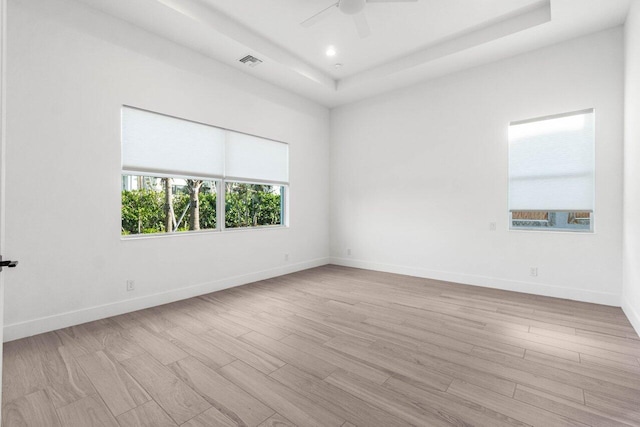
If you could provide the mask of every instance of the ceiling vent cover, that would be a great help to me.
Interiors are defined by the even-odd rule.
[[[246,64],[251,67],[254,67],[258,65],[263,62],[263,61],[251,55],[247,55],[239,60],[242,63]]]

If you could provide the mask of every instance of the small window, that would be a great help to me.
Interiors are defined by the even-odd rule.
[[[280,185],[253,184],[234,182],[226,182],[225,205],[225,228],[233,228],[271,226],[282,225],[284,216],[284,195],[285,187]]]
[[[594,211],[595,142],[594,131],[594,109],[511,123],[509,127],[509,201],[510,223],[512,229],[518,229],[572,231],[592,231]]]

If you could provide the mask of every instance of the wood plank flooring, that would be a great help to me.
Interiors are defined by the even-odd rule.
[[[191,299],[5,343],[2,426],[117,426],[126,427],[201,426],[453,426],[640,426],[640,339],[619,308],[583,303],[335,266],[325,266]]]

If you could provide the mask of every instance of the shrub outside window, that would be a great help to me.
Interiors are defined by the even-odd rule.
[[[285,187],[280,185],[254,184],[235,182],[226,182],[225,205],[225,228],[257,227],[266,226],[282,225],[284,209],[284,205]]]
[[[206,230],[215,230],[217,226],[217,182],[208,180],[132,175],[122,175],[122,235],[148,234]]]

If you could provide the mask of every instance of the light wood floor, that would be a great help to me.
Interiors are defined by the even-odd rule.
[[[333,266],[327,266],[183,301],[53,332],[4,344],[3,426],[192,426],[421,426],[603,426],[640,425],[640,340],[619,308],[595,305]]]

